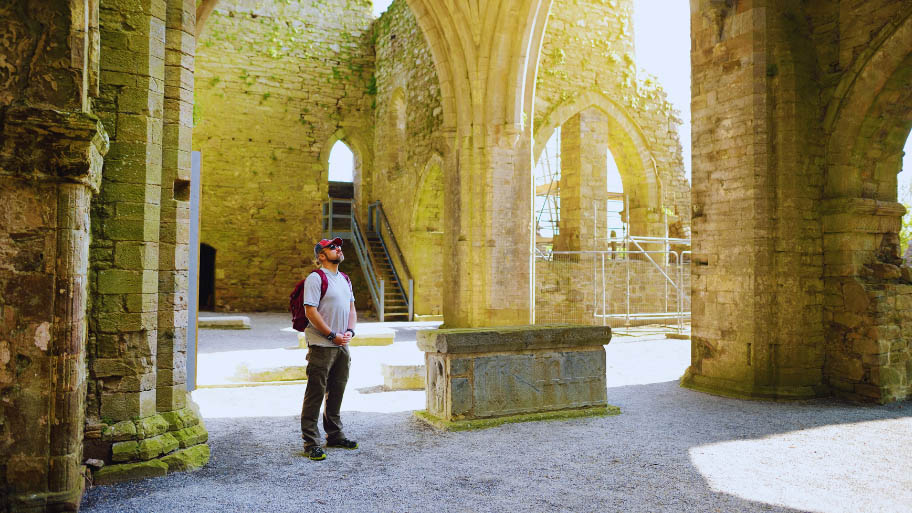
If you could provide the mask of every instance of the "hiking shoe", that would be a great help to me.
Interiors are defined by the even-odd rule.
[[[315,445],[305,448],[305,453],[309,459],[316,461],[322,460],[326,459],[326,454],[321,447]]]
[[[352,450],[358,448],[358,442],[344,438],[330,442],[328,441],[326,445],[327,448],[342,448]]]

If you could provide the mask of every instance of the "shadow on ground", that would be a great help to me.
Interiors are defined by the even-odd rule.
[[[89,490],[83,502],[83,512],[172,511],[220,512],[247,511],[577,511],[669,512],[692,511],[901,511],[908,503],[912,464],[909,460],[912,404],[869,407],[823,400],[797,403],[751,402],[715,397],[679,388],[676,382],[609,388],[609,402],[623,408],[622,416],[519,424],[472,432],[438,433],[420,424],[408,413],[343,412],[347,435],[360,441],[362,447],[356,451],[333,450],[325,462],[312,462],[301,456],[297,417],[221,418],[208,420],[212,460],[206,468],[196,472]],[[875,470],[858,457],[879,462]]]

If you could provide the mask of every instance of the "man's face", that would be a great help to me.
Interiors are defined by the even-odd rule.
[[[339,247],[334,244],[330,244],[330,245],[324,248],[321,253],[324,257],[325,261],[329,262],[336,265],[340,264],[344,260],[344,256],[341,247]]]

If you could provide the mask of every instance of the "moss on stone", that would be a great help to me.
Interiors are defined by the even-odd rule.
[[[169,430],[170,424],[162,415],[156,414],[136,421],[136,428],[139,438],[151,438],[163,434]]]
[[[139,443],[135,441],[125,441],[113,443],[111,448],[112,454],[112,461],[117,462],[123,462],[135,459],[139,453]]]
[[[185,448],[205,442],[208,440],[208,433],[203,425],[199,424],[174,432],[173,435],[178,442],[181,448]]]
[[[207,464],[210,458],[210,448],[206,445],[197,445],[186,449],[180,450],[163,457],[160,461],[166,464],[169,472],[186,471],[198,469]]]
[[[140,459],[147,460],[158,457],[162,454],[163,450],[162,437],[154,437],[152,438],[144,439],[139,443],[138,452],[138,456]]]
[[[425,410],[415,411],[414,414],[416,418],[438,429],[445,431],[461,431],[493,428],[508,423],[512,423],[536,421],[552,421],[567,420],[575,418],[619,415],[622,411],[618,407],[609,405],[605,407],[599,407],[513,415],[501,417],[449,421],[431,415]]]
[[[118,441],[132,440],[136,438],[137,432],[135,424],[131,421],[122,421],[112,425],[106,426],[102,434],[102,439],[105,441],[120,442]]]
[[[93,475],[93,480],[94,484],[99,485],[111,484],[124,481],[163,476],[167,474],[169,470],[168,464],[160,460],[153,460],[136,463],[130,463],[106,466],[97,471]]]

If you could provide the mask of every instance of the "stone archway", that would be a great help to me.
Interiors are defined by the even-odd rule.
[[[902,21],[883,28],[866,52],[842,81],[827,109],[828,131],[823,226],[824,267],[827,310],[825,378],[838,395],[884,402],[905,398],[912,394],[912,374],[909,370],[912,348],[912,333],[905,328],[912,319],[912,274],[902,263],[898,234],[905,209],[897,200],[897,174],[902,168],[903,147],[912,127],[912,15],[911,11]]]
[[[534,161],[538,161],[544,147],[557,128],[583,115],[590,126],[589,130],[595,130],[598,137],[603,139],[618,165],[623,184],[623,189],[629,200],[631,234],[643,236],[665,236],[665,228],[661,215],[663,205],[662,182],[655,164],[655,159],[641,129],[625,110],[600,92],[588,91],[556,107],[544,118],[536,129],[533,151]],[[568,133],[579,133],[578,129]]]
[[[320,152],[319,162],[322,167],[321,172],[322,182],[327,182],[329,171],[329,159],[333,146],[341,140],[352,152],[354,159],[353,177],[354,197],[354,205],[360,220],[367,211],[367,206],[371,195],[373,159],[369,137],[365,136],[359,131],[343,123],[342,127],[332,134],[323,145]]]

